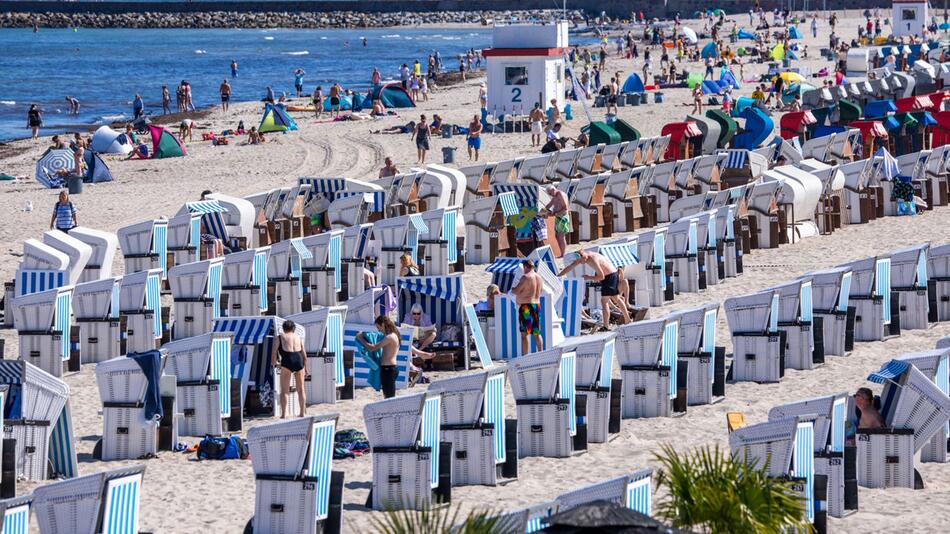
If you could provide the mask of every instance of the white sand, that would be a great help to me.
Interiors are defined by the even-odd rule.
[[[387,154],[405,171],[415,162],[414,147],[405,135],[370,135],[368,131],[416,120],[419,112],[442,114],[449,123],[466,124],[477,111],[476,81],[462,87],[436,93],[418,109],[378,121],[315,124],[314,119],[295,113],[302,130],[286,135],[270,135],[266,145],[213,147],[207,142],[190,142],[186,158],[146,161],[108,161],[117,181],[90,187],[74,199],[82,225],[110,231],[148,218],[171,215],[206,188],[239,196],[292,183],[299,176],[341,176],[366,179],[374,177]],[[681,449],[712,443],[726,445],[725,412],[744,411],[751,422],[765,421],[768,409],[777,404],[861,387],[868,373],[896,354],[930,348],[939,337],[950,335],[950,324],[944,323],[930,330],[909,332],[887,342],[858,344],[850,358],[830,357],[825,365],[814,371],[788,371],[780,384],[729,384],[726,398],[718,404],[691,408],[684,418],[628,420],[610,444],[592,445],[587,453],[568,459],[529,458],[521,461],[519,479],[499,487],[455,487],[452,497],[466,510],[479,505],[505,510],[553,498],[564,491],[651,465],[661,443],[672,443]],[[240,531],[254,512],[254,483],[250,461],[194,462],[194,455],[165,452],[149,462],[142,502],[142,529],[155,532]],[[651,311],[651,316],[748,293],[819,268],[926,241],[947,242],[948,208],[911,218],[887,218],[772,250],[758,250],[746,258],[746,273],[698,295],[679,295],[672,304]],[[926,487],[925,491],[860,489],[860,513],[843,520],[830,519],[832,530],[855,532],[900,530],[919,532],[946,531],[945,519],[950,513],[950,467],[936,464],[919,465]],[[55,193],[33,183],[3,183],[0,219],[0,279],[12,279],[24,239],[39,236],[47,227]],[[79,372],[68,375],[81,474],[135,462],[96,462],[90,455],[103,426],[92,365]],[[346,471],[345,517],[346,531],[365,531],[372,515],[364,506],[371,479],[371,457],[334,462],[334,468]],[[620,114],[647,135],[657,135],[663,124],[686,116],[687,90],[666,90],[666,104],[622,108]],[[534,153],[527,134],[486,135],[483,156],[493,161]],[[362,428],[362,406],[380,396],[368,390],[359,390],[355,401],[309,408],[310,413],[340,412],[340,428]],[[48,143],[18,141],[12,147],[29,147],[25,153],[0,161],[4,173],[33,176],[33,164]],[[259,104],[236,104],[226,116],[216,111],[210,122],[215,131],[234,127],[240,118],[249,126],[258,123]],[[474,266],[465,274],[469,299],[478,298],[490,277]],[[464,138],[434,139],[430,162],[438,161],[441,146],[457,146],[457,160],[465,165]],[[828,29],[823,19],[818,43],[809,41],[811,59],[826,45]],[[18,352],[15,331],[3,330],[7,357]],[[848,39],[853,38],[858,19],[843,20],[838,29]],[[566,129],[571,136],[587,121],[575,103],[575,119]],[[631,71],[631,62],[611,59],[607,72]],[[729,345],[724,314],[720,314],[719,343]],[[762,65],[746,66],[745,78],[763,71]],[[811,60],[807,62],[815,71],[826,63]],[[37,208],[31,212],[22,211],[28,200]],[[20,484],[20,494],[29,491],[32,484]],[[747,26],[748,16],[737,16],[741,26]],[[266,419],[254,419],[247,426],[265,423]],[[751,94],[750,83],[739,94]],[[807,23],[798,28],[810,35]],[[515,409],[509,397],[509,415]]]

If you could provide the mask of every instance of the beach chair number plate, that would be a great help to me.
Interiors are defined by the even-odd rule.
[[[305,482],[303,485],[303,490],[306,491],[315,491],[316,487],[315,483],[313,482]]]
[[[188,409],[184,409],[183,414],[186,417],[194,417],[195,415],[195,411],[192,407]]]
[[[543,432],[543,426],[541,425],[532,425],[530,429],[532,433],[538,433]]]
[[[605,399],[609,397],[609,392],[602,391],[598,391],[597,393],[596,391],[596,398],[599,399]]]
[[[401,482],[401,476],[399,475],[389,475],[388,478],[388,482],[391,484],[397,484]]]
[[[40,356],[40,351],[30,351],[29,355],[33,358],[39,358]]]
[[[194,320],[193,316],[185,316],[184,318],[184,322],[186,323],[190,323],[194,321]]]
[[[636,395],[644,395],[647,393],[646,392],[645,388],[635,388],[634,393]]]
[[[467,451],[456,451],[455,457],[459,460],[463,460],[467,458]]]
[[[866,434],[862,434],[858,436],[858,440],[861,441],[870,441],[870,436]]]
[[[419,455],[418,453],[417,459],[421,461],[428,460],[430,459],[430,454],[428,453],[420,453]]]
[[[98,342],[98,338],[96,337],[92,337],[88,338],[88,343],[91,344],[97,344]]]
[[[669,371],[665,370],[659,372],[659,376],[664,377],[670,376],[669,375]]]
[[[702,364],[706,364],[710,363],[710,358],[706,357],[703,357],[699,359],[699,362]]]
[[[839,466],[843,464],[843,460],[840,458],[833,458],[829,459],[829,465],[832,466]]]
[[[218,384],[209,384],[208,387],[208,391],[218,391]]]
[[[481,434],[482,437],[488,437],[493,436],[494,432],[494,428],[485,428],[487,429],[482,429]],[[465,451],[461,451],[459,452],[463,452]]]
[[[885,459],[885,463],[888,464],[896,464],[900,463],[900,457],[898,456],[886,456]]]
[[[272,504],[270,508],[272,513],[282,513],[284,510],[284,506],[281,504]]]
[[[118,434],[122,435],[126,435],[130,432],[129,431],[128,427],[117,427],[116,432]]]
[[[557,411],[566,411],[568,408],[568,404],[557,404]]]

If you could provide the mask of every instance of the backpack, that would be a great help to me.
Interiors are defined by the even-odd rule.
[[[197,455],[199,460],[209,460],[247,459],[250,453],[246,440],[239,436],[221,437],[214,437],[207,434],[198,445]]]

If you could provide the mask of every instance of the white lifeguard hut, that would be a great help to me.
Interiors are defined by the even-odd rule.
[[[929,2],[926,0],[893,0],[892,9],[892,24],[893,35],[897,37],[908,36],[922,36],[925,28],[929,19]]]
[[[552,98],[563,99],[564,92],[565,56],[568,49],[568,25],[565,20],[546,24],[516,24],[494,26],[492,48],[482,51],[487,63],[488,108],[494,115],[514,113],[527,114],[537,102],[546,110]]]

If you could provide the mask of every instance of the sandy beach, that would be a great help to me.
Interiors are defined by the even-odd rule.
[[[199,141],[202,131],[234,128],[241,119],[249,127],[260,121],[260,103],[234,103],[227,115],[216,109],[200,121],[186,158],[119,161],[105,157],[116,181],[87,186],[83,194],[73,197],[80,225],[110,231],[149,218],[172,215],[206,189],[241,196],[291,184],[300,176],[335,176],[373,180],[387,155],[404,172],[415,166],[415,148],[407,135],[382,135],[369,133],[437,113],[447,122],[465,126],[478,111],[478,85],[482,78],[431,93],[429,101],[380,120],[333,122],[294,112],[300,130],[286,134],[271,134],[264,145],[243,145],[244,138],[233,139],[227,147]],[[504,511],[551,499],[564,491],[655,464],[653,456],[661,444],[671,443],[681,450],[714,442],[727,447],[726,411],[743,411],[750,422],[764,421],[773,405],[867,386],[866,376],[895,355],[932,348],[938,338],[950,335],[950,323],[942,323],[927,331],[904,331],[899,338],[877,343],[859,343],[849,357],[831,357],[815,371],[787,371],[781,383],[768,385],[748,383],[728,384],[725,399],[713,405],[690,407],[685,417],[627,420],[609,444],[592,444],[587,452],[567,459],[529,458],[519,462],[519,478],[497,487],[453,487],[453,502],[465,512],[479,506]],[[746,258],[745,273],[699,294],[679,294],[671,304],[650,310],[650,317],[759,290],[814,270],[923,242],[942,244],[949,241],[950,209],[942,208],[916,217],[888,217],[770,250],[756,250]],[[148,460],[141,509],[141,530],[159,533],[240,532],[254,512],[254,479],[250,461],[195,461],[195,454],[161,452],[157,459]],[[860,490],[860,512],[844,519],[829,518],[829,529],[836,532],[944,532],[950,512],[950,465],[918,464],[925,490]],[[0,182],[0,280],[13,278],[25,238],[38,237],[47,229],[56,193],[33,182]],[[92,364],[75,373],[68,373],[81,474],[135,462],[100,462],[92,459],[92,450],[102,431],[101,407]],[[346,532],[367,532],[374,513],[364,508],[372,476],[372,458],[368,455],[356,459],[334,461],[333,469],[346,471],[344,523]],[[665,90],[665,103],[620,108],[619,115],[647,135],[658,135],[663,125],[690,113],[688,89]],[[35,161],[50,143],[45,139],[14,141],[0,148],[0,172],[33,177]],[[481,159],[492,162],[537,153],[527,133],[485,135]],[[362,408],[381,395],[363,388],[352,401],[309,407],[308,413],[339,412],[339,429],[363,429]],[[820,48],[827,47],[829,31],[826,15],[821,17],[817,39],[813,39],[807,23],[798,24],[810,53],[797,64],[815,71],[830,63],[817,57]],[[434,140],[428,163],[441,163],[441,147],[456,146],[456,166],[468,165],[463,135]],[[471,303],[480,298],[491,277],[475,265],[465,271],[466,294]],[[641,72],[642,61],[616,58],[611,41],[610,58],[602,79],[605,84],[612,72]],[[575,136],[588,121],[580,103],[572,103],[574,119],[565,124],[566,135]],[[839,35],[850,42],[862,20],[853,16],[839,21]],[[17,353],[16,331],[0,330],[8,359]],[[717,341],[731,352],[725,314],[720,312]],[[746,64],[744,79],[758,79],[766,64]],[[747,82],[736,96],[749,96],[754,86]],[[748,28],[748,14],[729,16]],[[246,419],[246,427],[267,423],[269,419]],[[35,484],[19,483],[18,493],[28,493]],[[603,120],[603,108],[590,110],[594,120]],[[511,418],[515,403],[508,392],[507,409]],[[700,64],[684,64],[688,70],[703,72]],[[118,253],[114,272],[122,273],[121,257]],[[702,23],[685,24],[699,30]]]

